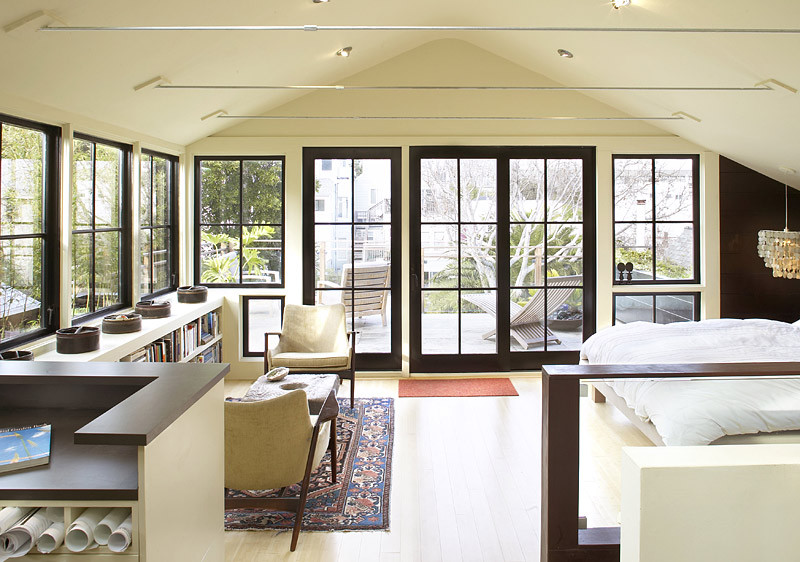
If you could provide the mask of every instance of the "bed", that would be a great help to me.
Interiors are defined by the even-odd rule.
[[[593,386],[612,404],[618,408],[656,445],[693,445],[780,442],[800,442],[800,379],[754,379],[732,380],[632,380],[594,381]],[[592,336],[583,344],[580,357],[583,364],[708,363],[730,363],[800,361],[800,325],[760,319],[719,319],[663,325],[641,322],[613,326]]]

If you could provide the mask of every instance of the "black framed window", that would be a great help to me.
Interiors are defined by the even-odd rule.
[[[130,225],[129,198],[131,146],[79,134],[75,134],[73,140],[72,215],[72,293],[71,303],[73,323],[116,309],[130,306]]]
[[[151,296],[174,290],[177,286],[177,207],[176,203],[178,158],[143,149],[140,161],[140,241],[139,245],[140,257],[139,263],[141,272],[140,291],[143,296]]]
[[[700,283],[699,228],[699,155],[615,155],[613,159],[614,199],[614,233],[615,284],[620,284],[617,264],[632,264],[631,279],[625,274],[622,282],[638,284]]]
[[[248,295],[242,297],[242,322],[243,334],[242,343],[243,357],[262,357],[265,350],[265,341],[264,336],[265,332],[280,332],[282,328],[283,312],[286,297],[280,296],[258,296]],[[271,336],[268,346],[273,348],[277,343],[277,336]]]
[[[696,321],[700,319],[700,292],[672,293],[660,293],[615,293],[613,301],[613,324],[625,324],[639,321],[666,324],[677,322]]]
[[[195,233],[195,278],[204,285],[221,287],[238,285],[272,287],[284,287],[284,157],[195,157],[196,228]]]
[[[53,331],[57,328],[58,318],[57,310],[59,273],[58,202],[58,177],[60,132],[58,128],[0,114],[0,350],[11,348]]]

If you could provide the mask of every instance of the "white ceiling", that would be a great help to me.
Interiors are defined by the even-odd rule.
[[[0,33],[0,99],[24,99],[182,145],[231,129],[247,128],[238,121],[199,118],[222,108],[233,114],[279,113],[303,96],[335,96],[343,93],[249,90],[176,91],[152,89],[135,92],[132,87],[163,74],[174,84],[334,84],[377,79],[378,73],[364,72],[427,45],[438,45],[434,52],[441,55],[449,44],[488,54],[521,71],[522,83],[577,85],[749,87],[769,77],[800,89],[800,33],[767,34],[540,31],[408,31],[40,32],[38,26],[58,22],[45,16],[8,33]],[[258,25],[448,25],[622,28],[759,28],[800,30],[800,2],[793,0],[754,2],[750,0],[633,0],[633,5],[616,11],[606,0],[495,0],[491,2],[470,0],[334,0],[322,5],[311,1],[189,0],[114,2],[103,0],[4,0],[0,6],[0,27],[40,10],[49,10],[71,26]],[[657,127],[731,158],[779,180],[787,179],[777,168],[785,166],[800,170],[800,95],[786,92],[638,92],[590,92],[597,103],[591,110],[604,115],[668,116],[679,110],[702,119],[605,125],[610,134],[648,134]],[[485,84],[497,79],[482,72],[458,77],[444,71],[446,59],[415,57],[416,68],[397,76],[396,84]],[[527,103],[502,104],[503,95],[520,97],[520,93],[473,93],[469,96],[491,95],[499,110],[536,115],[537,100],[552,100],[553,92],[525,92]],[[398,108],[370,107],[369,100],[381,92],[359,92],[354,110],[399,114]],[[346,60],[332,54],[344,45],[353,45],[353,56]],[[556,56],[556,48],[567,48],[576,55],[570,61]],[[572,135],[574,122],[550,124]],[[501,77],[507,85],[514,75],[504,72]],[[800,175],[789,181],[800,188]],[[561,94],[581,99],[584,94]]]

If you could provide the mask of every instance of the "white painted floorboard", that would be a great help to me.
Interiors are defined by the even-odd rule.
[[[396,420],[392,480],[390,532],[301,532],[296,552],[289,553],[290,532],[252,531],[226,532],[226,560],[239,562],[262,561],[355,562],[526,562],[539,561],[541,425],[541,381],[537,376],[511,377],[520,397],[436,398],[405,398],[395,400]],[[612,406],[581,399],[581,484],[580,513],[587,516],[591,527],[618,525],[621,447],[627,445],[648,446],[649,442]],[[397,396],[398,380],[358,380],[356,396]],[[242,395],[250,385],[245,381],[226,382],[226,395]]]

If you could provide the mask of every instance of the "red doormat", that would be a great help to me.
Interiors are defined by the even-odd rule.
[[[399,384],[399,397],[466,397],[489,396],[518,396],[518,393],[509,378],[474,378],[472,379],[400,379]]]

